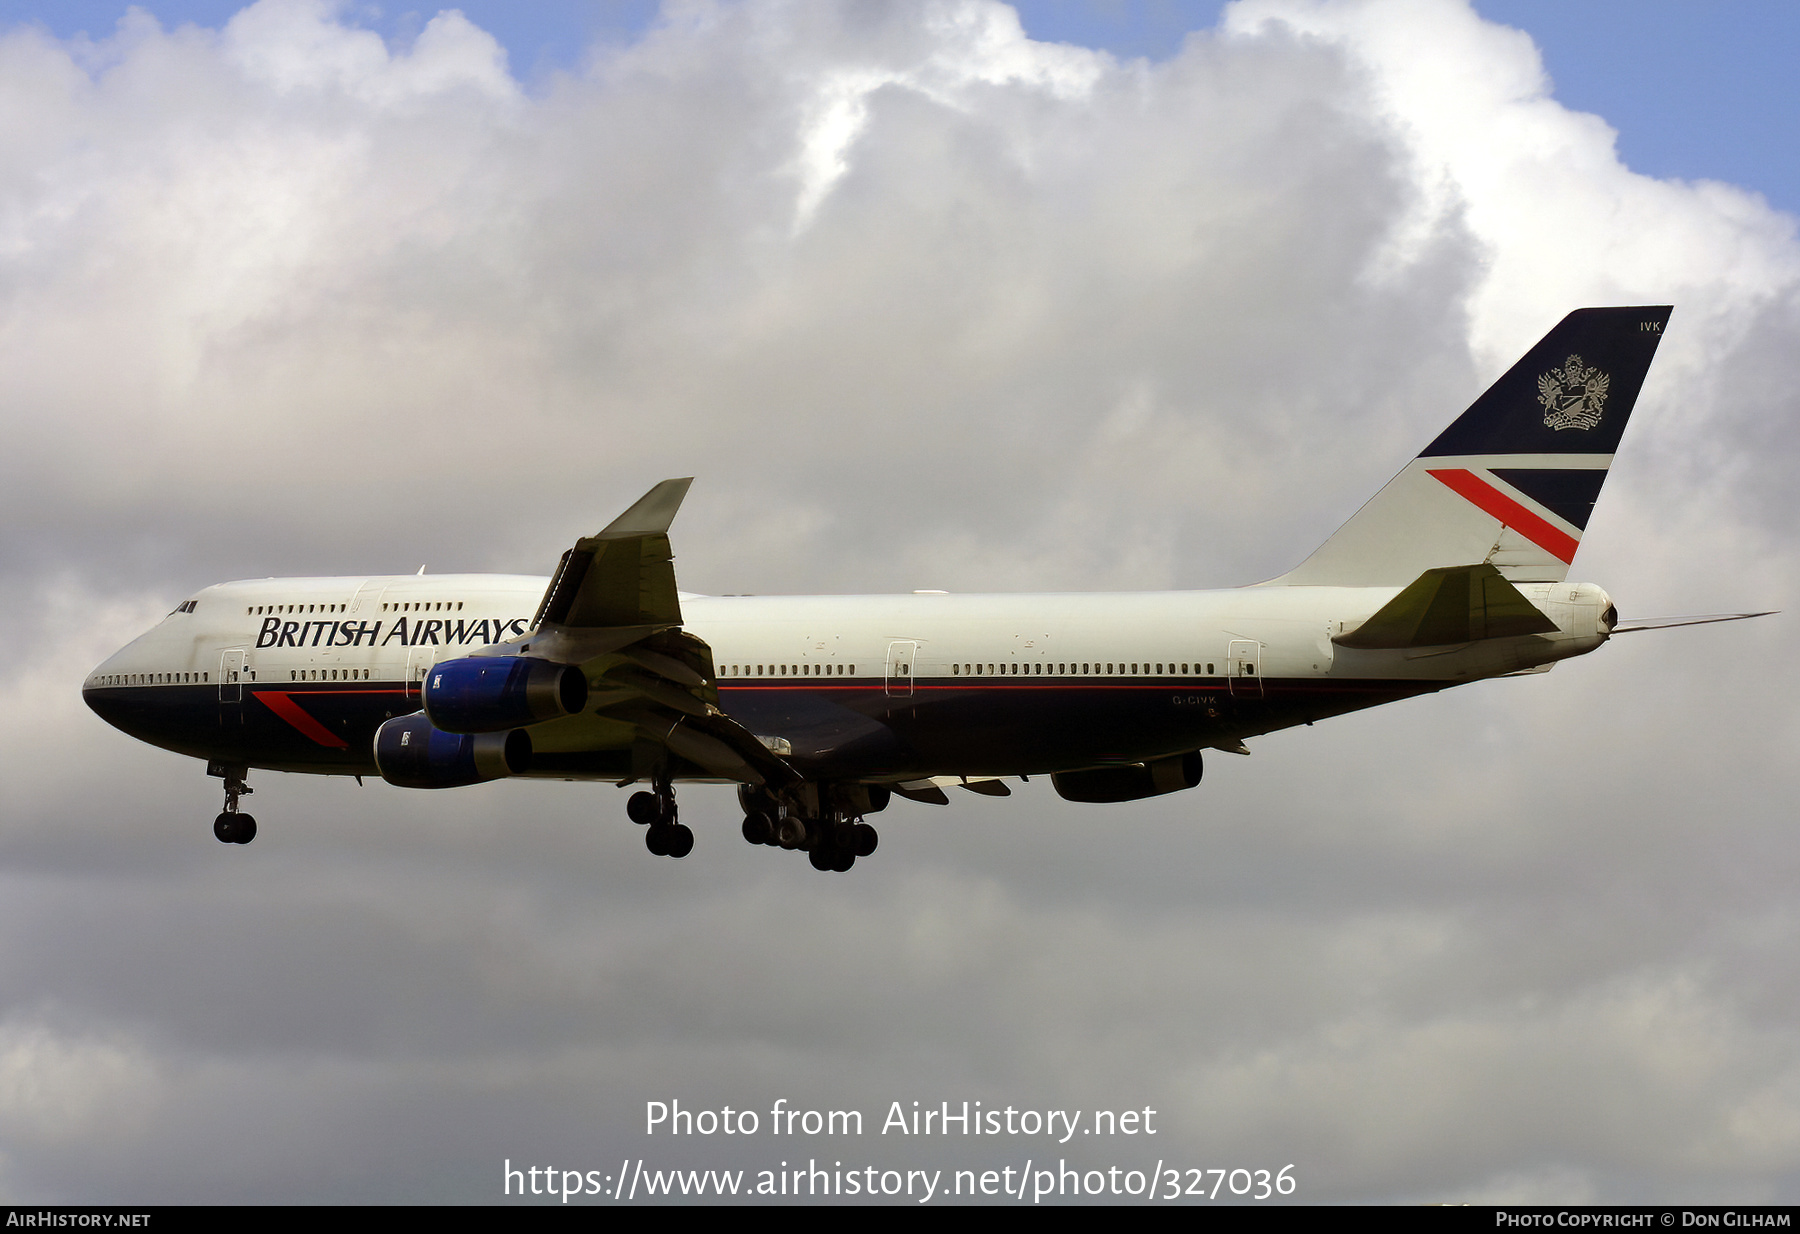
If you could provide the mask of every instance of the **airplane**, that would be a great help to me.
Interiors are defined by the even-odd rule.
[[[1006,797],[1010,777],[1046,776],[1065,800],[1115,804],[1194,788],[1207,751],[1247,754],[1250,737],[1487,678],[1540,673],[1629,631],[1764,615],[1730,614],[1624,623],[1606,590],[1566,576],[1672,309],[1657,305],[1572,311],[1318,549],[1284,576],[1229,590],[1120,594],[816,596],[701,596],[677,591],[668,531],[692,480],[664,480],[603,529],[566,550],[551,578],[472,574],[270,579],[224,583],[199,592],[89,675],[82,696],[100,718],[137,739],[204,761],[226,792],[213,832],[222,843],[250,843],[258,824],[241,806],[250,769],[381,778],[402,788],[452,788],[514,776],[640,785],[625,807],[656,856],[685,857],[695,838],[677,816],[675,783],[736,783],[746,841],[806,852],[816,869],[845,871],[879,843],[868,818],[897,798],[944,806],[949,787]]]

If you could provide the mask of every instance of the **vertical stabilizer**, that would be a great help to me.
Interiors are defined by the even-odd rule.
[[[1405,586],[1433,567],[1490,564],[1513,583],[1564,580],[1671,311],[1670,306],[1579,309],[1568,315],[1306,561],[1270,585]]]

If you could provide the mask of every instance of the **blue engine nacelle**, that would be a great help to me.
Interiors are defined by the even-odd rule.
[[[375,734],[374,751],[377,766],[384,779],[397,786],[413,788],[447,788],[464,786],[523,773],[530,765],[533,744],[524,729],[474,734],[445,732],[435,727],[423,712],[384,721]]]
[[[583,709],[589,693],[586,678],[579,668],[529,657],[493,657],[473,656],[448,661],[432,666],[427,675],[422,693],[425,714],[438,729],[447,733],[482,733],[497,732],[574,714]]]

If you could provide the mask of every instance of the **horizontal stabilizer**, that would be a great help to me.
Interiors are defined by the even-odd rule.
[[[1354,631],[1334,636],[1332,643],[1354,649],[1394,649],[1459,644],[1488,639],[1557,632],[1558,626],[1501,575],[1496,566],[1485,564],[1428,569]]]

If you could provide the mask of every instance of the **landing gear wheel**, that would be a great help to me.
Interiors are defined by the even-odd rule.
[[[810,863],[816,870],[829,871],[833,868],[834,855],[823,847],[816,847],[808,853]]]
[[[216,838],[222,843],[247,844],[255,838],[257,829],[255,820],[251,815],[223,812],[216,817],[213,830]]]
[[[846,872],[851,869],[856,860],[856,854],[847,849],[839,849],[834,852],[830,868],[836,872]]]
[[[658,822],[649,825],[645,835],[645,846],[651,854],[658,856],[670,855],[670,833],[673,829]]]
[[[627,816],[635,823],[646,826],[654,826],[661,820],[662,812],[661,804],[655,794],[645,791],[640,791],[631,796],[627,804]]]
[[[224,780],[225,802],[223,811],[216,817],[213,829],[216,840],[224,843],[247,844],[256,836],[255,818],[239,812],[239,801],[254,791],[245,783],[246,767],[210,763],[207,773],[219,776]]]
[[[852,829],[851,851],[858,857],[868,857],[876,850],[878,843],[878,833],[870,824],[858,822]]]
[[[774,829],[767,815],[758,811],[746,814],[742,827],[742,833],[745,840],[752,844],[764,845],[773,842]]]
[[[667,827],[668,837],[666,844],[666,853],[669,857],[677,859],[683,858],[691,852],[694,845],[694,837],[690,827],[677,823]]]

